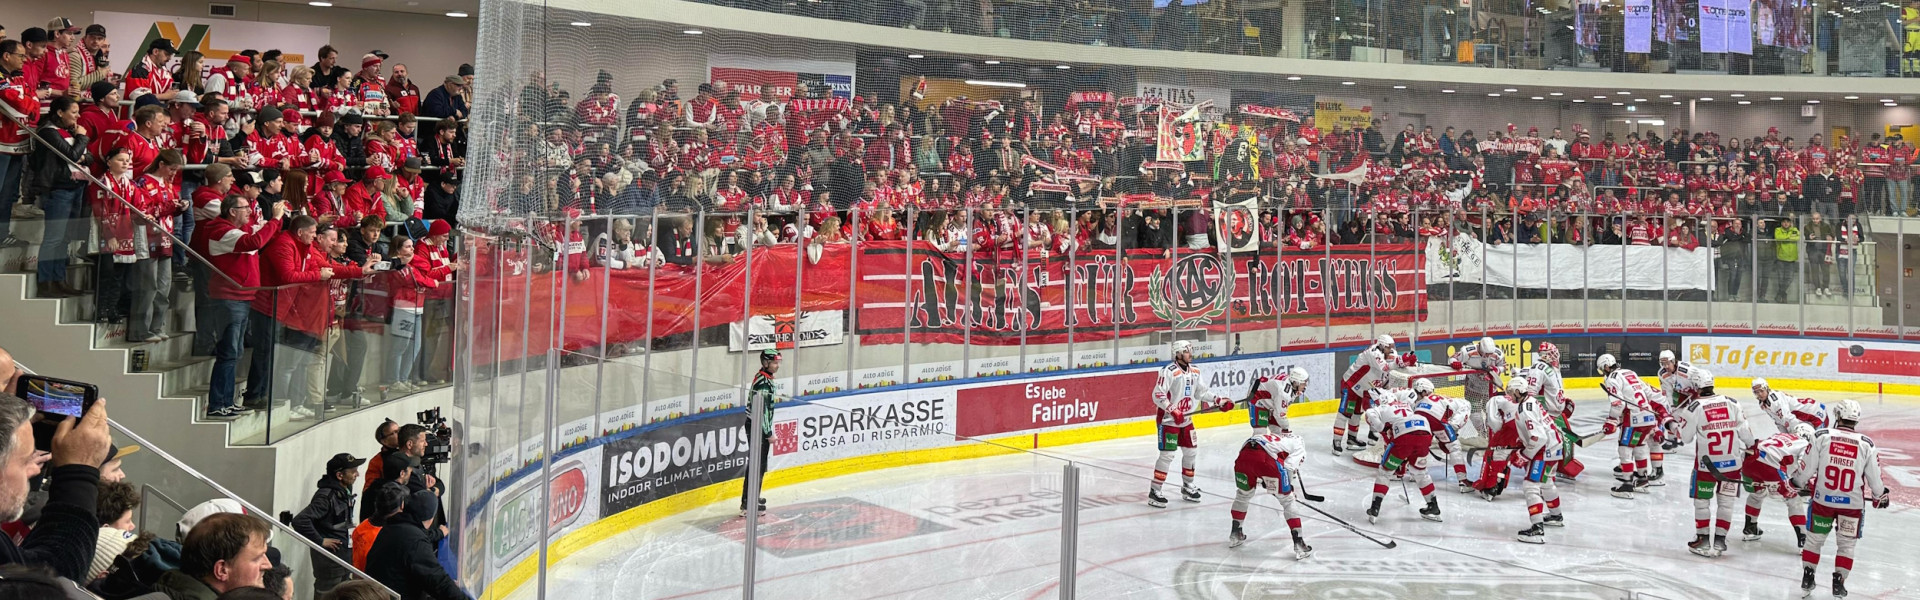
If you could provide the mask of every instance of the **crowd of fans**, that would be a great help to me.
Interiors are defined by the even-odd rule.
[[[0,600],[63,598],[166,600],[292,600],[297,578],[280,550],[299,546],[274,541],[274,525],[236,500],[217,497],[186,510],[170,533],[149,531],[135,517],[141,511],[143,474],[122,469],[122,463],[140,447],[112,445],[105,399],[94,403],[80,419],[39,412],[18,396],[24,371],[6,350],[0,349],[0,454],[0,576]],[[440,498],[446,487],[433,476],[426,426],[386,421],[375,432],[382,448],[371,462],[343,452],[330,458],[311,503],[297,514],[282,512],[281,520],[292,532],[312,542],[313,597],[325,600],[386,600],[388,588],[407,598],[466,600],[470,597],[455,584],[445,563],[446,518]],[[343,564],[351,564],[373,580],[353,580]],[[364,465],[368,473],[363,485],[359,473]]]
[[[453,274],[462,268],[448,250],[465,161],[465,123],[472,67],[464,65],[424,95],[402,65],[373,49],[350,71],[332,46],[317,49],[313,65],[288,64],[279,50],[245,51],[215,60],[161,37],[139,49],[141,60],[123,74],[110,71],[105,27],[58,19],[0,41],[1,101],[6,116],[0,131],[0,247],[28,245],[12,233],[13,219],[44,219],[36,279],[39,297],[60,298],[83,293],[68,275],[72,244],[94,226],[101,243],[91,259],[96,320],[124,327],[128,342],[158,342],[168,338],[174,285],[192,285],[196,354],[214,356],[206,417],[232,418],[286,399],[294,419],[312,419],[329,408],[363,405],[362,371],[371,363],[383,395],[402,395],[445,378]],[[245,347],[253,348],[243,394],[235,383]],[[369,351],[380,337],[387,338],[383,358]]]
[[[766,97],[758,86],[708,82],[684,99],[677,81],[667,80],[626,102],[612,93],[612,77],[603,71],[583,99],[537,77],[517,97],[513,186],[487,200],[513,214],[629,215],[585,236],[599,239],[592,257],[574,257],[573,264],[626,268],[659,264],[730,264],[752,245],[917,239],[980,259],[1042,258],[1076,250],[1216,248],[1219,205],[1251,199],[1259,212],[1252,220],[1262,247],[1296,249],[1465,235],[1489,244],[1558,243],[1722,248],[1718,273],[1725,298],[1745,297],[1742,282],[1760,282],[1759,296],[1783,297],[1804,268],[1808,294],[1854,294],[1852,262],[1870,233],[1860,215],[1912,215],[1916,149],[1900,136],[1798,140],[1773,128],[1751,138],[1679,129],[1613,134],[1572,126],[1572,133],[1507,124],[1484,130],[1380,130],[1380,123],[1322,131],[1281,108],[1247,107],[1176,117],[1177,127],[1191,127],[1198,160],[1157,161],[1158,120],[1181,112],[1156,110],[1158,102],[1086,90],[1045,111],[1032,96],[1004,102],[959,97],[885,104],[868,97],[834,97],[826,88],[801,89],[802,98]]]

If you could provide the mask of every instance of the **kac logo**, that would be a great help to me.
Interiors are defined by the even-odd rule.
[[[1194,253],[1182,257],[1171,265],[1164,274],[1157,267],[1149,280],[1150,305],[1156,316],[1171,323],[1174,330],[1209,324],[1224,313],[1231,302],[1233,279],[1229,266],[1216,255],[1209,253]]]

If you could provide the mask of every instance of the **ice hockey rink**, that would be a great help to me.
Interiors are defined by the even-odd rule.
[[[1177,471],[1168,483],[1169,507],[1156,509],[1143,503],[1156,453],[1148,436],[1042,449],[1038,451],[876,470],[769,489],[756,598],[1010,598],[1055,598],[1060,574],[1060,457],[1082,463],[1076,584],[1079,598],[1329,598],[1618,599],[1799,598],[1800,558],[1783,502],[1772,497],[1764,504],[1761,541],[1740,541],[1741,513],[1734,514],[1728,553],[1718,558],[1695,557],[1684,545],[1694,537],[1692,503],[1685,495],[1691,448],[1667,455],[1666,484],[1629,501],[1609,495],[1617,455],[1611,438],[1579,451],[1589,470],[1577,483],[1561,484],[1567,526],[1548,530],[1546,546],[1518,543],[1512,536],[1527,524],[1526,506],[1516,484],[1493,503],[1457,492],[1444,464],[1431,465],[1445,522],[1420,520],[1418,490],[1406,501],[1399,483],[1390,490],[1378,525],[1365,522],[1373,474],[1347,457],[1330,455],[1331,416],[1294,418],[1310,449],[1303,470],[1308,489],[1327,498],[1318,508],[1399,545],[1387,550],[1301,508],[1314,557],[1296,562],[1276,499],[1258,497],[1245,525],[1249,541],[1228,549],[1233,458],[1250,431],[1241,425],[1200,429],[1197,477],[1205,498],[1197,504],[1179,500]],[[547,599],[738,598],[741,593],[741,520],[732,497],[613,536],[568,556],[549,571]],[[1862,395],[1863,431],[1876,441],[1895,500],[1889,510],[1868,510],[1849,586],[1852,598],[1920,598],[1920,513],[1920,398]],[[1596,432],[1606,409],[1599,389],[1569,389],[1579,403],[1573,429]],[[1741,400],[1757,437],[1775,431],[1743,385],[1722,388]],[[1829,539],[1813,598],[1827,597],[1834,542]],[[1831,401],[1840,395],[1782,390]],[[524,586],[515,597],[531,598],[533,586]]]

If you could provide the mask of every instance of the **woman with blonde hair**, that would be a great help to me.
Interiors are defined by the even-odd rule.
[[[314,73],[310,66],[303,65],[296,65],[289,76],[287,84],[276,91],[279,103],[283,105],[292,105],[302,111],[319,111],[322,107],[319,98],[310,89]]]

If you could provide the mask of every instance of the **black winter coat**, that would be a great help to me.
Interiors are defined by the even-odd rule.
[[[399,594],[402,600],[428,599],[439,600],[469,600],[468,596],[445,571],[437,559],[435,547],[428,533],[419,523],[403,517],[390,520],[381,530],[366,555],[367,574]]]
[[[89,142],[88,136],[75,134],[70,142],[61,135],[63,129],[47,122],[39,127],[40,141],[36,141],[29,159],[28,184],[30,193],[37,195],[55,189],[75,189],[84,187],[87,183],[85,179],[74,180],[68,162],[59,157],[63,157],[84,166],[90,161],[86,148]]]
[[[350,541],[352,529],[356,522],[354,518],[355,494],[335,477],[327,476],[319,480],[316,491],[308,506],[295,516],[292,523],[294,530],[316,544],[321,544],[326,539],[333,539],[344,543]]]

